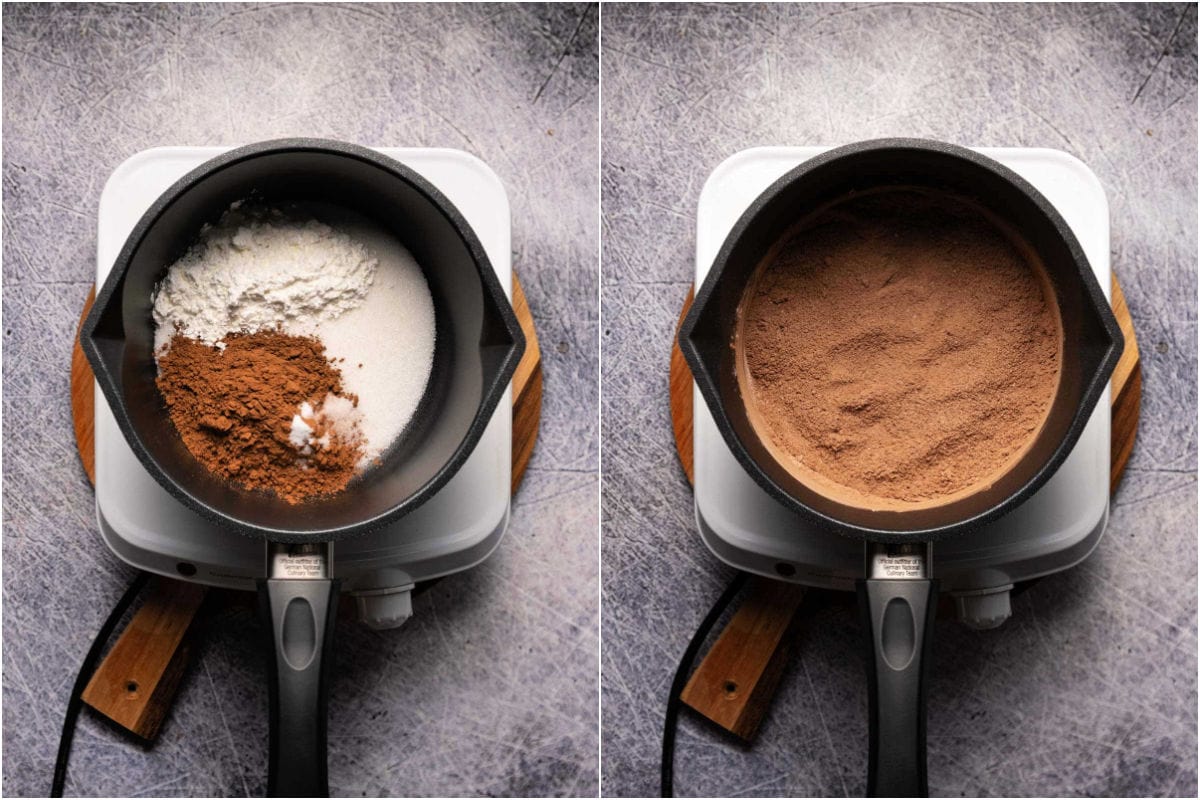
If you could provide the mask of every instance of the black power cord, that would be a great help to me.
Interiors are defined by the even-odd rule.
[[[718,620],[747,582],[749,574],[745,572],[738,572],[702,621],[685,650],[676,671],[671,687],[666,710],[661,761],[661,796],[665,798],[673,797],[673,766],[675,737],[681,704],[681,695],[690,675],[692,666],[701,647]]]
[[[149,580],[150,572],[139,572],[130,584],[104,623],[93,642],[82,663],[70,695],[63,724],[50,793],[50,797],[63,797],[68,764],[77,720],[82,707],[82,693],[95,671],[103,649],[120,620]]]

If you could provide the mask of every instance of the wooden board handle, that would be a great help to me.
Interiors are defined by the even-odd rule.
[[[757,577],[751,581],[744,600],[687,684],[681,696],[684,703],[743,740],[752,740],[770,704],[790,655],[790,644],[805,590],[799,585]]]
[[[147,599],[137,611],[84,690],[82,700],[117,724],[145,740],[154,740],[167,714],[189,661],[195,617],[207,593],[207,587],[156,576],[151,582]]]

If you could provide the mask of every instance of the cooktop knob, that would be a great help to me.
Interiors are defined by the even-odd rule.
[[[382,630],[400,627],[412,616],[411,586],[394,589],[370,590],[363,592],[354,592],[359,619],[371,629]]]
[[[979,630],[996,628],[1011,616],[1010,591],[1013,585],[1009,584],[1005,586],[970,592],[957,592],[952,595],[955,600],[959,620],[968,627]]]

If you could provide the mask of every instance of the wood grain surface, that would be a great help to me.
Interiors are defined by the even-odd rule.
[[[744,599],[698,667],[683,694],[683,702],[724,729],[744,739],[751,739],[765,714],[787,658],[789,636],[782,632],[794,631],[802,592],[780,595],[777,602],[763,603],[783,591],[777,588],[782,582],[756,575],[750,582]],[[1125,338],[1125,346],[1112,378],[1111,474],[1110,491],[1116,490],[1134,446],[1140,410],[1141,384],[1140,358],[1132,318],[1116,274],[1112,276],[1112,307]],[[693,461],[693,379],[677,342],[678,330],[691,305],[694,294],[689,290],[676,326],[676,339],[672,342],[669,382],[672,423],[678,457],[689,482],[694,482]]]
[[[525,351],[513,376],[512,467],[512,493],[516,492],[522,480],[536,443],[538,435],[542,402],[543,378],[541,356],[532,313],[520,282],[514,273],[512,291],[512,304],[526,339]]]
[[[81,347],[80,336],[82,325],[95,300],[95,287],[93,286],[85,301],[76,330],[72,354],[70,381],[70,396],[75,437],[78,452],[87,477],[94,487],[95,483],[94,426],[94,375]]]
[[[90,681],[83,696],[84,702],[119,726],[146,740],[153,740],[170,709],[181,678],[190,659],[195,626],[193,621],[207,593],[207,587],[159,576],[154,578],[149,596],[132,617]],[[537,442],[541,410],[543,379],[539,346],[532,314],[519,279],[513,274],[512,303],[526,340],[526,349],[513,376],[513,416],[512,493],[517,492]],[[87,298],[79,320],[72,355],[70,387],[74,431],[79,455],[88,479],[95,485],[94,428],[94,376],[80,345],[79,330],[95,299],[94,286]]]
[[[767,709],[787,663],[792,639],[805,589],[797,584],[768,580],[757,580],[750,583],[745,598],[705,657],[701,668],[693,673],[681,696],[683,702],[743,740],[752,740]]]
[[[1140,356],[1131,314],[1123,291],[1114,274],[1112,278],[1112,304],[1114,313],[1125,338],[1125,346],[1111,379],[1112,410],[1111,439],[1110,494],[1115,491],[1123,475],[1135,443],[1139,417],[1142,384]]]
[[[206,587],[157,576],[151,582],[147,597],[84,690],[83,701],[119,725],[145,740],[153,741],[156,737],[190,659],[197,613],[207,593]]]

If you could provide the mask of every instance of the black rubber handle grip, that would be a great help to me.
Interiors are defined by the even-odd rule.
[[[936,606],[937,582],[933,580],[868,580],[857,582],[860,607],[868,648],[867,656],[869,687],[869,765],[867,795],[873,797],[928,797],[926,762],[926,680]]]
[[[264,616],[270,636],[268,652],[270,711],[268,794],[273,797],[328,797],[326,725],[328,684],[339,581],[333,580],[259,580],[260,611]]]

